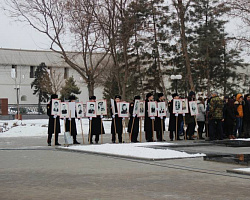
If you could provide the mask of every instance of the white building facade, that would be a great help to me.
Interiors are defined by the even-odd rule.
[[[6,49],[0,48],[0,98],[7,98],[9,104],[17,104],[18,98],[19,96],[19,104],[38,104],[38,97],[33,94],[34,89],[31,88],[31,84],[35,77],[35,73],[36,67],[43,63],[47,66],[50,73],[54,72],[58,75],[60,75],[63,82],[72,75],[77,85],[80,89],[82,94],[78,95],[79,100],[85,103],[88,99],[88,91],[87,86],[79,74],[66,63],[64,61],[57,53],[50,51],[24,50],[10,49]],[[94,92],[98,99],[102,99],[103,93],[103,87],[97,87]]]

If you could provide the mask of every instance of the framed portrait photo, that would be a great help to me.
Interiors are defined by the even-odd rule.
[[[153,101],[152,102],[148,102],[148,116],[151,117],[156,117],[157,115],[157,102]]]
[[[138,117],[144,117],[145,115],[145,101],[140,101],[139,104]]]
[[[61,113],[60,114],[60,118],[69,118],[69,106],[68,102],[61,102],[60,107]]]
[[[107,115],[107,101],[105,100],[97,100],[96,103],[97,107],[97,111],[96,114],[99,115]]]
[[[128,118],[129,116],[129,103],[127,102],[119,102],[118,105],[118,116],[122,118]]]
[[[137,99],[136,101],[135,99],[133,111],[133,115],[138,115],[139,113],[139,106],[140,100]]]
[[[165,117],[166,115],[166,103],[164,102],[159,102],[157,103],[158,107],[158,117]]]
[[[96,117],[96,102],[92,102],[88,101],[86,104],[86,117]]]
[[[182,113],[182,103],[181,99],[173,99],[173,113],[176,114]]]
[[[188,113],[189,112],[188,105],[188,100],[186,99],[181,99],[182,103],[181,105],[182,107],[182,111],[183,115],[184,113]]]
[[[198,108],[197,101],[190,101],[189,103],[189,107],[191,116],[197,115],[198,113]]]
[[[61,112],[60,111],[60,105],[61,101],[60,100],[52,99],[51,114],[52,115],[56,115],[60,116]]]
[[[84,116],[84,107],[82,102],[78,102],[77,104],[76,102],[76,110],[77,118],[83,118]]]

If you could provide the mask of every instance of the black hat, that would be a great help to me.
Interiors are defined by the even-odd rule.
[[[72,101],[70,100],[76,100],[76,96],[74,95],[70,95],[68,99],[68,100]]]
[[[195,92],[191,91],[190,90],[189,96],[191,96],[195,95]]]
[[[117,98],[121,99],[121,96],[119,95],[115,95],[115,100]]]
[[[158,98],[162,97],[163,96],[165,95],[162,93],[158,93]]]
[[[96,96],[91,96],[90,95],[89,100],[96,100]]]
[[[58,97],[58,95],[56,94],[52,94],[51,97],[51,99],[57,99]]]
[[[138,99],[136,100],[140,100],[140,96],[136,96],[135,95],[134,100]]]
[[[179,93],[173,93],[172,96],[173,98],[180,95],[177,94]]]
[[[146,98],[148,98],[154,95],[151,93],[147,93]]]

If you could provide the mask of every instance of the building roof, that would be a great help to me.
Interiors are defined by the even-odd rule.
[[[41,64],[43,62],[49,67],[68,67],[70,66],[66,63],[64,61],[58,53],[52,51],[48,51],[32,50],[10,49],[0,48],[0,65],[7,65],[28,66],[37,66]]]

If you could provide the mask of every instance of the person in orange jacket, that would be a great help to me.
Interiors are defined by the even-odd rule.
[[[236,101],[234,103],[235,106],[237,111],[236,116],[236,124],[234,132],[234,137],[237,137],[237,133],[238,131],[238,136],[240,137],[242,136],[242,132],[243,116],[243,108],[244,104],[243,95],[241,94],[237,94],[236,97]]]

